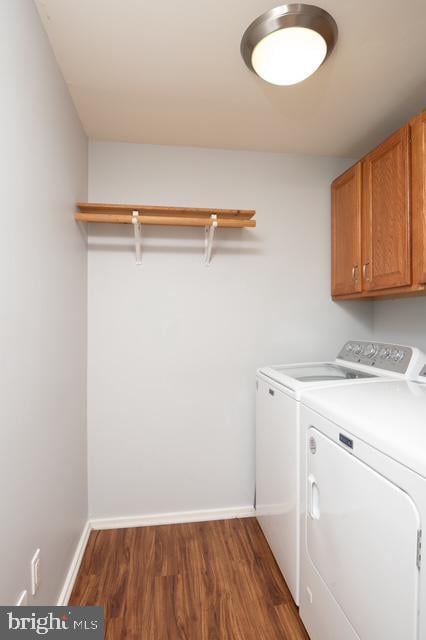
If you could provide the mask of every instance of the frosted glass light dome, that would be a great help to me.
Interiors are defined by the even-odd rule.
[[[314,73],[322,65],[327,53],[327,44],[323,37],[315,31],[302,27],[292,27],[275,31],[261,40],[254,49],[252,56],[252,64],[256,73],[267,82],[278,85],[291,85],[301,82]]]
[[[248,68],[269,83],[283,86],[296,84],[306,79],[320,67],[334,48],[338,34],[337,24],[331,15],[317,6],[302,4],[290,4],[273,8],[255,19],[246,30],[241,41],[241,54]]]

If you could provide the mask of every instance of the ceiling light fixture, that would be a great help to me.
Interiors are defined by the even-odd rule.
[[[314,73],[323,63],[332,51],[337,40],[338,30],[336,22],[328,12],[316,6],[304,4],[290,4],[273,8],[255,19],[244,33],[241,43],[241,54],[248,68],[269,83],[283,86],[299,83]]]

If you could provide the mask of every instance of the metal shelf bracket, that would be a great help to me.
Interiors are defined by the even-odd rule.
[[[141,254],[141,246],[142,242],[141,233],[141,225],[139,221],[139,211],[133,209],[132,216],[132,222],[134,229],[135,242],[136,258],[136,265],[142,265]]]
[[[210,224],[205,227],[205,244],[204,263],[207,267],[211,261],[211,257],[213,242],[215,234],[215,231],[218,225],[217,215],[213,214],[210,217],[211,221]]]

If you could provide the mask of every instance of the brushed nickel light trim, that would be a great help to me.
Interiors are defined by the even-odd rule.
[[[249,69],[258,75],[253,65],[252,59],[255,48],[263,39],[275,32],[288,28],[299,27],[313,31],[322,37],[326,45],[326,55],[319,66],[321,66],[330,55],[337,41],[338,35],[338,27],[333,17],[326,11],[316,6],[298,3],[279,6],[266,12],[254,20],[246,30],[242,38],[240,50],[244,61]]]

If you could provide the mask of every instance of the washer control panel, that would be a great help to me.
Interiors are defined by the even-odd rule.
[[[413,354],[412,348],[406,346],[382,343],[377,343],[357,341],[348,341],[340,352],[338,358],[349,362],[362,364],[401,374],[405,374],[411,361]],[[426,366],[424,372],[419,375],[426,375]]]

